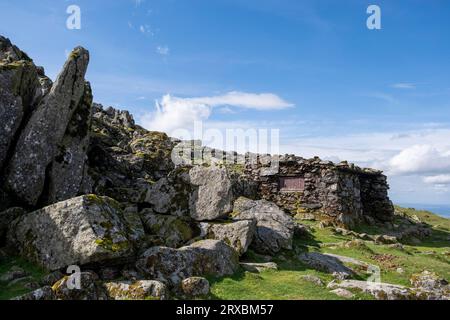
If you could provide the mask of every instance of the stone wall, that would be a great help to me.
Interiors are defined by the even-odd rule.
[[[343,162],[337,165],[328,161],[323,161],[318,158],[306,159],[290,155],[279,157],[279,169],[267,175],[267,169],[270,165],[268,161],[256,161],[245,166],[245,174],[259,184],[259,197],[274,202],[281,207],[295,215],[305,217],[313,215],[317,218],[331,221],[350,227],[362,221],[366,216],[384,221],[391,219],[394,212],[393,206],[388,196],[388,186],[386,177],[379,171],[371,169],[362,169],[354,165]],[[304,180],[304,190],[288,191],[280,191],[280,179],[284,177],[297,177]]]

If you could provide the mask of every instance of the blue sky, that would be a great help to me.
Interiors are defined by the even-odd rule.
[[[189,121],[201,119],[211,128],[280,128],[281,151],[310,157],[316,155],[336,161],[349,160],[361,165],[381,168],[390,175],[391,196],[396,202],[442,204],[450,204],[450,2],[445,0],[399,0],[395,1],[331,0],[299,1],[251,0],[168,0],[64,1],[0,0],[0,32],[25,51],[54,78],[65,61],[67,53],[75,46],[82,45],[91,51],[91,61],[87,77],[92,83],[96,101],[131,111],[139,123],[148,128],[170,131],[179,125],[189,125]],[[382,30],[370,30],[366,27],[367,7],[371,4],[379,5],[382,11]],[[81,8],[82,30],[68,30],[66,9],[73,3]],[[159,100],[160,112],[155,112],[155,100]]]

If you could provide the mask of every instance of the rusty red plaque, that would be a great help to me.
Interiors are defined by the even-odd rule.
[[[305,181],[303,177],[280,177],[279,183],[280,189],[280,191],[304,191],[305,187]]]

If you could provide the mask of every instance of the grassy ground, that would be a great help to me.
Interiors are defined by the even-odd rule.
[[[411,275],[426,270],[435,272],[450,282],[450,240],[450,220],[440,217],[429,212],[410,209],[395,208],[410,217],[416,216],[422,221],[433,227],[433,233],[431,237],[417,245],[405,245],[403,250],[393,248],[387,245],[377,245],[367,242],[355,246],[345,247],[341,245],[352,240],[351,236],[336,235],[330,228],[320,229],[317,222],[301,222],[309,225],[313,231],[310,239],[295,239],[293,252],[284,252],[275,257],[274,261],[278,263],[279,271],[267,271],[257,274],[242,272],[230,278],[212,279],[212,299],[219,299],[328,299],[342,299],[333,294],[324,286],[319,286],[302,280],[301,276],[308,274],[315,275],[322,279],[325,284],[332,280],[332,276],[308,268],[296,259],[294,252],[307,251],[313,251],[336,254],[355,258],[380,268],[382,282],[408,286]],[[383,230],[375,228],[362,227],[358,232],[365,232],[369,234],[380,234]],[[355,292],[355,299],[373,299],[370,296]],[[369,276],[362,269],[358,274],[359,278],[364,279]]]
[[[320,229],[317,222],[301,221],[312,229],[312,237],[305,239],[294,239],[294,250],[280,253],[272,259],[280,266],[278,271],[265,271],[258,274],[241,271],[231,277],[215,279],[210,279],[212,289],[210,299],[235,299],[239,300],[252,299],[262,300],[266,299],[275,300],[279,299],[302,300],[308,299],[321,300],[338,300],[343,299],[330,292],[325,286],[319,286],[302,279],[302,275],[314,275],[318,277],[326,284],[333,279],[331,275],[313,270],[304,265],[295,258],[299,252],[313,251],[336,254],[356,258],[370,264],[379,266],[381,270],[381,281],[408,286],[411,275],[426,270],[435,272],[450,282],[450,244],[449,240],[450,230],[450,220],[435,215],[429,212],[410,209],[396,208],[397,211],[409,217],[415,217],[433,227],[433,233],[431,237],[419,244],[411,245],[405,245],[403,250],[390,247],[386,245],[377,245],[367,242],[357,245],[346,247],[342,245],[352,240],[351,236],[336,235],[331,228]],[[45,274],[43,270],[19,258],[8,258],[0,261],[0,276],[7,272],[13,266],[19,266],[29,273],[35,282]],[[24,286],[25,282],[20,282],[10,286],[6,283],[0,282],[0,300],[8,299],[32,291]],[[357,231],[372,234],[384,233],[382,229],[371,227],[362,227]],[[262,262],[259,256],[249,252],[246,257],[249,261]],[[354,292],[356,300],[373,298],[368,295]],[[361,269],[357,276],[364,280],[368,275]],[[399,267],[404,272],[398,273]]]
[[[32,291],[24,286],[26,283],[32,281],[37,282],[45,275],[45,271],[38,267],[20,258],[7,258],[0,261],[0,276],[6,273],[14,266],[20,267],[25,270],[30,278],[25,281],[20,281],[12,285],[10,285],[7,283],[0,281],[0,300],[5,300],[13,298]]]

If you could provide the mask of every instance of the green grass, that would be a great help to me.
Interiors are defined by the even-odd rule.
[[[433,232],[431,237],[417,245],[405,245],[403,250],[390,247],[386,245],[376,245],[365,241],[363,246],[343,247],[344,243],[353,240],[351,236],[336,235],[331,228],[319,229],[318,222],[308,221],[301,221],[312,229],[312,236],[307,239],[294,239],[294,251],[283,252],[273,258],[279,264],[279,271],[266,271],[259,274],[252,274],[245,271],[233,276],[220,279],[211,279],[212,289],[212,299],[255,299],[259,300],[272,299],[291,299],[336,300],[343,299],[331,293],[325,286],[319,286],[302,280],[300,276],[308,274],[315,275],[322,279],[325,284],[332,280],[331,275],[313,270],[301,264],[295,257],[295,251],[316,251],[324,253],[331,253],[355,258],[381,268],[381,282],[410,286],[409,280],[412,275],[426,270],[434,272],[450,282],[450,243],[448,239],[450,232],[450,220],[440,217],[429,212],[398,208],[395,208],[411,218],[414,214],[423,222],[433,227]],[[365,232],[371,234],[381,234],[384,229],[364,226],[357,232]],[[372,296],[354,292],[356,299],[373,299]],[[357,278],[366,279],[368,275],[362,270],[356,269],[358,273]],[[254,254],[250,253],[247,258],[259,262]],[[403,273],[396,272],[399,268],[403,269]]]
[[[8,284],[0,281],[0,300],[7,300],[27,293],[33,291],[23,286],[28,282],[33,281],[38,282],[45,275],[45,271],[39,267],[20,258],[9,258],[0,260],[0,276],[6,273],[14,266],[18,266],[25,270],[32,279],[28,279],[24,282],[19,282],[9,287]]]

